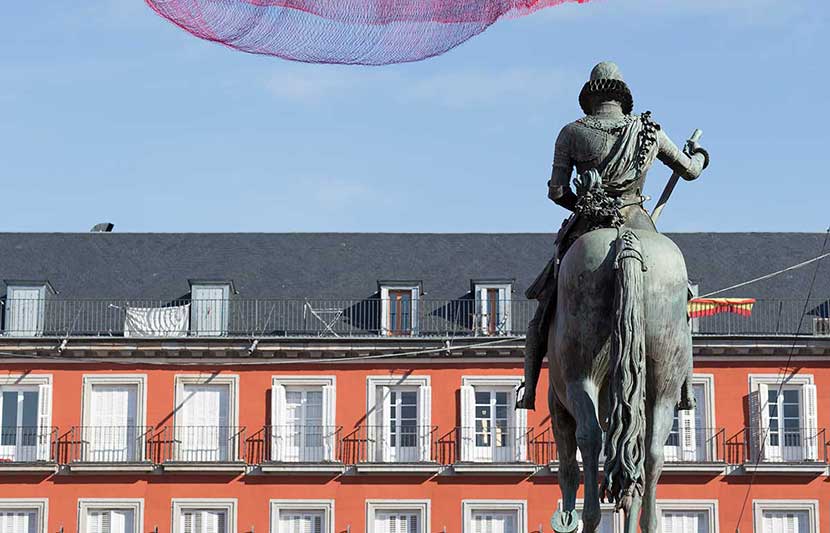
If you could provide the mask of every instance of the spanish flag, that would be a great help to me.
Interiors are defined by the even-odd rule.
[[[757,301],[753,298],[694,298],[688,302],[688,313],[690,318],[694,318],[710,316],[725,312],[734,313],[746,317],[751,316],[753,304]]]

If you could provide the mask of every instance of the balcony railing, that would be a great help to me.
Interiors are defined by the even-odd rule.
[[[1,313],[5,318],[2,331],[5,336],[126,336],[175,337],[194,336],[291,337],[358,337],[387,336],[398,337],[497,336],[524,335],[537,306],[535,301],[516,299],[504,303],[502,317],[489,318],[474,299],[439,300],[419,299],[409,308],[404,321],[398,316],[391,324],[388,302],[377,298],[361,299],[286,299],[270,300],[236,299],[209,301],[171,300],[75,299],[46,298],[38,301],[25,301],[26,305],[20,308],[21,301],[0,301],[8,312]],[[725,313],[693,319],[692,326],[694,335],[791,335],[830,336],[830,319],[824,317],[827,298],[807,301],[807,315],[802,318],[805,300],[757,300],[750,316]],[[129,313],[131,326],[124,327]]]
[[[239,462],[243,460],[241,444],[244,440],[244,427],[237,426],[189,425],[176,425],[162,428],[153,438],[154,461],[160,463],[171,462],[194,463],[224,463]]]
[[[337,461],[340,454],[339,450],[342,434],[342,428],[338,426],[314,425],[279,425],[277,426],[264,426],[263,431],[265,447],[263,461],[299,463],[309,463],[332,462]]]
[[[798,427],[793,428],[767,427],[765,428],[745,428],[743,434],[743,454],[741,462],[748,463],[826,463],[828,459],[827,452],[828,443],[824,429]]]
[[[15,463],[55,462],[55,444],[57,440],[57,427],[3,426],[0,430],[0,464]]]
[[[439,438],[437,445],[442,462],[506,463],[527,462],[532,459],[531,446],[533,439],[533,430],[526,427],[496,425],[491,427],[480,424],[476,426],[464,426],[455,428],[452,432]]]
[[[342,458],[347,464],[370,463],[402,463],[435,462],[436,458],[434,447],[437,428],[433,426],[415,425],[377,425],[361,426],[344,436],[342,442]]]
[[[148,461],[148,443],[153,427],[143,426],[73,426],[70,431],[66,440],[68,458],[68,462],[101,463],[131,463]]]
[[[725,441],[725,431],[721,428],[695,428],[691,430],[683,430],[676,433],[670,434],[664,450],[664,458],[666,463],[712,463],[725,461],[724,449]]]

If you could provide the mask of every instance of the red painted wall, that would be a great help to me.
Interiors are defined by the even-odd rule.
[[[335,531],[365,531],[365,499],[431,499],[432,531],[461,532],[461,499],[527,499],[529,532],[538,530],[538,524],[547,524],[560,496],[554,476],[535,476],[528,479],[494,476],[437,476],[429,480],[417,477],[350,475],[336,479],[290,476],[250,476],[194,475],[177,473],[121,476],[67,474],[0,477],[0,498],[49,498],[49,532],[77,530],[77,498],[143,498],[145,506],[144,531],[170,532],[172,498],[238,498],[238,531],[269,532],[269,499],[335,499]],[[432,376],[432,421],[441,436],[459,424],[458,390],[463,375],[521,375],[519,360],[514,364],[408,363],[267,365],[230,367],[200,366],[94,364],[6,365],[2,372],[16,374],[27,371],[53,374],[53,423],[62,433],[81,423],[82,381],[84,373],[147,373],[147,425],[172,425],[175,374],[219,372],[240,375],[239,425],[247,426],[249,435],[268,422],[271,377],[280,374],[337,375],[337,422],[346,432],[362,422],[366,409],[366,376],[413,373]],[[752,531],[752,499],[820,499],[820,530],[830,530],[830,486],[827,477],[757,476],[748,495],[750,475],[708,477],[663,477],[657,498],[688,499],[719,499],[720,532]],[[696,372],[715,374],[715,414],[717,426],[725,428],[727,438],[739,434],[747,423],[745,408],[749,373],[781,373],[780,364],[742,366],[738,363],[706,364],[697,365]],[[814,375],[818,391],[819,427],[830,427],[830,362],[796,369]],[[538,411],[529,414],[529,426],[537,428],[537,434],[548,427],[547,408],[541,397]],[[746,499],[746,507],[741,522],[737,518]],[[545,375],[540,390],[547,386]]]

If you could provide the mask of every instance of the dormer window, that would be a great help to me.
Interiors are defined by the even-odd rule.
[[[477,335],[509,335],[512,331],[511,308],[512,282],[483,282],[474,282],[474,291],[476,307],[473,326]]]
[[[380,283],[381,319],[381,334],[389,336],[405,336],[417,334],[418,329],[418,303],[421,292],[420,283],[404,282]]]
[[[231,292],[231,282],[201,282],[191,281],[191,334],[198,336],[220,336],[228,334],[229,301]]]
[[[6,335],[12,336],[29,337],[42,335],[44,330],[44,313],[47,284],[28,283],[24,284],[8,284],[6,293],[5,326],[4,330]]]

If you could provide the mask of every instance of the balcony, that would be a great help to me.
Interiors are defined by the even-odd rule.
[[[57,465],[55,450],[55,445],[57,438],[57,428],[51,427],[5,426],[0,429],[0,474],[16,474],[46,472],[55,472]]]
[[[146,426],[100,426],[73,426],[67,436],[62,437],[60,445],[66,451],[67,457],[66,463],[70,472],[81,473],[105,473],[118,474],[150,472],[155,468],[148,455],[148,440],[153,428]]]
[[[277,426],[269,425],[245,441],[251,454],[249,462],[259,464],[260,472],[264,474],[309,475],[336,475],[344,472],[345,467],[340,458],[340,447],[342,439],[342,428],[338,426],[310,425],[283,425]]]
[[[367,474],[418,475],[430,475],[438,473],[443,467],[435,458],[434,449],[436,426],[390,424],[388,425],[377,425],[361,426],[343,437],[343,452],[345,461],[355,465],[356,473]]]
[[[723,473],[726,466],[724,450],[725,442],[725,431],[721,428],[695,428],[670,434],[664,449],[664,475],[671,474],[717,475]]]
[[[797,427],[789,428],[773,427],[745,428],[742,435],[741,457],[734,462],[742,462],[744,471],[748,473],[787,475],[798,475],[815,476],[823,474],[827,471],[828,462],[826,433],[824,429]]]
[[[157,455],[156,462],[160,463],[165,472],[186,472],[204,474],[237,474],[245,472],[247,466],[241,453],[241,445],[244,441],[244,427],[234,426],[192,425],[165,426],[154,438],[154,448]]]
[[[64,299],[55,297],[43,299],[1,315],[19,317],[14,320],[7,319],[2,331],[7,337],[124,337],[183,338],[187,337],[326,338],[412,337],[421,338],[523,336],[536,307],[536,301],[517,299],[504,302],[510,312],[498,317],[487,316],[472,298],[451,300],[419,299],[411,309],[406,328],[383,328],[382,314],[388,303],[378,298],[358,299],[293,299],[263,300],[255,299],[199,300],[195,303],[187,300]],[[805,304],[803,300],[756,300],[750,316],[725,313],[693,319],[692,326],[695,336],[789,336],[797,333],[804,336],[830,338],[830,319],[824,318],[821,310],[800,320]],[[206,322],[192,316],[208,307],[221,313],[222,319]],[[821,309],[826,300],[808,301],[808,309]],[[21,312],[38,315],[19,318]],[[3,307],[20,302],[0,302]]]
[[[486,427],[482,425],[459,427],[438,439],[438,449],[443,463],[452,464],[454,472],[461,474],[482,474],[529,475],[535,473],[538,468],[536,464],[530,460],[530,445],[533,441],[533,430],[525,427],[505,426]]]

